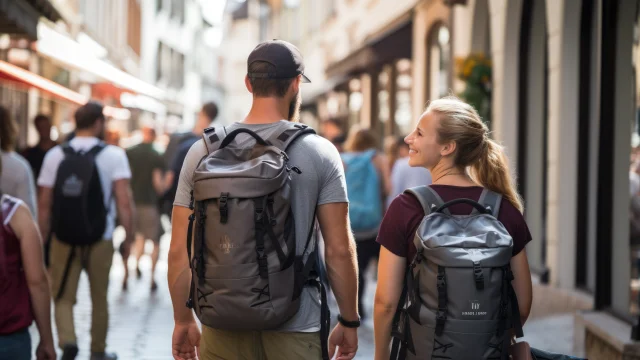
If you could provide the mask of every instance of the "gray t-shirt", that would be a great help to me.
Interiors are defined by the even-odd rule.
[[[296,140],[287,151],[292,166],[296,166],[301,170],[301,174],[292,173],[292,209],[294,214],[297,250],[300,254],[305,245],[310,228],[313,224],[313,216],[316,206],[331,203],[348,203],[344,172],[341,159],[337,150],[329,141],[317,135],[307,135]],[[308,287],[302,292],[299,312],[278,330],[292,332],[314,332],[320,330],[320,299],[317,289]],[[190,149],[186,157],[181,171],[174,205],[188,207],[190,200],[190,192],[193,188],[193,174],[199,162],[207,153],[205,144],[201,141],[197,141]],[[285,129],[286,119],[279,122],[267,124],[249,124],[235,123],[225,128],[230,132],[241,127],[250,129],[265,139],[281,133]],[[238,146],[251,145],[254,141],[248,134],[239,134],[234,141]],[[315,239],[310,246],[307,255],[315,244]]]
[[[2,151],[0,155],[2,158],[2,168],[0,171],[0,190],[7,194],[22,200],[29,208],[35,220],[37,220],[37,197],[33,173],[30,165],[22,156],[14,152],[6,152]]]

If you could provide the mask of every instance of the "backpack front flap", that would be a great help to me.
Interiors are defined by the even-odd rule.
[[[216,138],[224,147],[213,148],[211,153],[201,161],[194,175],[194,198],[195,236],[193,264],[194,275],[197,279],[194,300],[195,309],[202,323],[215,328],[230,330],[266,330],[275,328],[289,319],[298,311],[299,297],[294,291],[295,275],[296,238],[290,205],[291,193],[291,175],[286,154],[270,141],[247,148],[227,146],[232,143],[225,138]]]
[[[409,281],[411,304],[411,332],[418,358],[447,355],[454,359],[502,359],[507,341],[508,316],[507,305],[509,301],[510,270],[509,265],[512,254],[512,237],[497,218],[501,196],[485,190],[472,214],[463,216],[451,215],[433,189],[424,186],[421,196],[426,192],[432,193],[421,199],[426,215],[418,228],[414,241],[418,254],[412,264],[412,271]],[[471,200],[455,200],[461,202],[476,203]]]

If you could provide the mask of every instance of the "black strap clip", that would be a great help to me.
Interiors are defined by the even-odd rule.
[[[190,192],[190,197],[189,208],[190,210],[194,210],[194,192],[192,189]]]
[[[435,331],[438,336],[442,335],[447,317],[447,294],[445,272],[444,267],[438,266],[437,282],[438,300],[438,310],[436,313],[436,327]]]
[[[259,274],[262,279],[268,279],[268,263],[266,254],[264,253],[264,249],[260,250],[256,249],[258,265],[259,269]]]
[[[475,281],[476,289],[479,290],[483,290],[484,288],[484,277],[482,269],[480,266],[480,262],[478,261],[474,261],[473,264],[473,268]]]
[[[226,193],[221,193],[219,200],[220,221],[222,224],[226,224],[228,220],[228,199],[229,193],[224,192]]]

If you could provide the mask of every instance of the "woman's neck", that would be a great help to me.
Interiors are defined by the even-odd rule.
[[[478,185],[473,182],[469,175],[466,173],[465,169],[449,165],[445,165],[437,164],[434,168],[430,169],[432,180],[432,184],[439,185],[464,186],[473,186]]]

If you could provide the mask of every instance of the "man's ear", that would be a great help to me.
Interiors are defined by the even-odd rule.
[[[245,77],[245,84],[247,89],[250,93],[254,93],[253,92],[250,80],[247,74]]]
[[[299,90],[300,86],[302,77],[303,76],[299,75],[293,79],[290,89],[294,95],[295,94],[299,92]]]
[[[454,153],[455,153],[457,147],[455,141],[451,141],[444,145],[442,149],[441,150],[441,156],[448,156]]]

